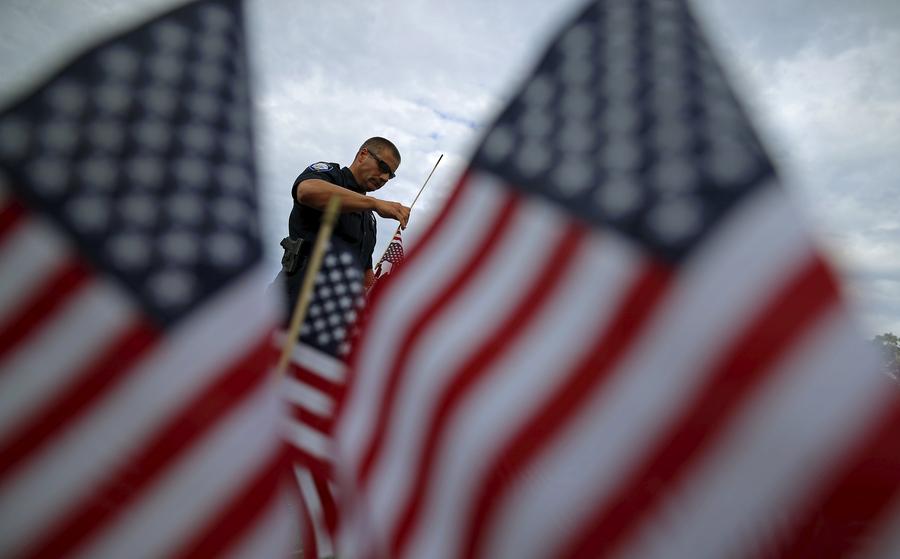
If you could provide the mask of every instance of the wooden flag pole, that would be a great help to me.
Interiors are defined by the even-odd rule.
[[[410,206],[410,210],[412,209],[427,184],[435,171],[438,165],[442,161],[443,154],[441,154],[438,159],[413,201]],[[381,257],[376,263],[380,263],[384,258],[387,251],[387,247]],[[398,225],[392,238],[400,231],[401,226]],[[390,241],[387,246],[390,246]]]
[[[306,315],[317,276],[341,206],[341,202],[338,196],[332,196],[326,206],[316,240],[303,280],[302,287],[294,307],[288,333],[283,346],[281,356],[276,371],[277,376],[282,377],[296,345],[301,327]]]

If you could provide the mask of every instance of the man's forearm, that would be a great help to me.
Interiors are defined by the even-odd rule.
[[[375,208],[375,201],[369,197],[335,185],[321,179],[307,179],[298,184],[296,190],[296,198],[299,203],[319,210],[323,210],[332,196],[338,196],[341,201],[341,212],[353,212],[365,210],[371,210]]]
[[[367,210],[372,210],[381,217],[397,220],[405,229],[409,216],[410,209],[396,202],[386,201],[360,194],[319,179],[307,179],[298,184],[296,190],[296,198],[299,203],[319,210],[323,210],[332,196],[338,196],[341,201],[341,212],[346,213]]]

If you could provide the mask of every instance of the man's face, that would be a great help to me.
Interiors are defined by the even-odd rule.
[[[361,184],[367,191],[374,191],[380,189],[392,176],[397,169],[400,164],[388,149],[383,154],[363,147],[361,154],[363,159],[360,163],[359,168]]]

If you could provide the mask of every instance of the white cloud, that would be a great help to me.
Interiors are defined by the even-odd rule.
[[[445,155],[429,186],[416,205],[410,227],[403,237],[412,244],[435,216],[463,168],[479,136],[521,74],[542,46],[541,36],[554,29],[558,20],[567,16],[578,2],[548,3],[408,2],[399,10],[392,3],[353,1],[342,3],[340,11],[331,4],[312,2],[299,7],[293,2],[252,1],[250,13],[255,60],[258,70],[256,99],[260,133],[259,149],[267,230],[273,248],[284,233],[290,207],[289,186],[305,165],[323,159],[348,164],[361,142],[370,135],[383,135],[397,143],[404,159],[397,178],[376,195],[409,204],[441,153]],[[383,251],[396,224],[380,219],[376,256]]]
[[[848,291],[863,311],[866,327],[873,332],[898,328],[897,309],[884,304],[890,300],[900,301],[900,231],[897,227],[900,203],[895,191],[900,179],[900,77],[893,62],[900,53],[900,31],[886,30],[868,35],[866,41],[843,50],[809,46],[794,54],[771,61],[757,59],[752,68],[751,80],[759,93],[758,108],[776,141],[776,151],[802,203],[815,219],[828,249],[847,278]],[[876,271],[880,279],[871,279]]]

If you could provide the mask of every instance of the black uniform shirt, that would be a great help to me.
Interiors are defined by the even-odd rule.
[[[305,239],[311,248],[320,225],[323,212],[296,202],[296,192],[299,182],[310,179],[319,179],[365,195],[365,190],[359,186],[349,168],[341,167],[336,163],[318,162],[311,165],[298,176],[293,185],[292,190],[293,207],[289,219],[289,237]],[[349,248],[357,257],[362,270],[373,268],[372,257],[376,240],[376,222],[373,212],[366,210],[357,212],[341,213],[335,225],[333,236],[333,240]]]

